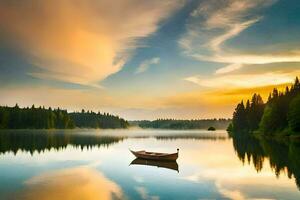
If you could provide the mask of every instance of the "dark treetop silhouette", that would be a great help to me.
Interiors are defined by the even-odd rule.
[[[86,112],[83,110],[79,112],[68,113],[67,110],[63,110],[59,108],[55,109],[41,107],[35,108],[34,104],[31,108],[20,108],[17,104],[13,107],[1,106],[0,109],[0,129],[65,129],[78,127],[81,128],[127,128],[129,125],[127,121],[117,116],[112,115],[107,113],[101,114],[100,112],[96,113],[91,111]]]
[[[299,80],[300,79],[296,78],[295,83],[290,87],[286,87],[285,92],[280,92],[275,88],[269,96],[267,103],[264,103],[262,99],[259,94],[254,94],[251,101],[247,101],[246,105],[242,102],[238,104],[233,115],[233,119],[231,124],[229,125],[228,130],[231,135],[238,134],[252,134],[256,132],[261,135],[268,136],[273,136],[300,135],[300,85]]]
[[[264,103],[259,94],[254,94],[251,101],[247,101],[245,106],[243,102],[238,104],[233,115],[233,119],[228,128],[229,135],[233,140],[233,145],[238,156],[241,161],[251,163],[251,161],[258,172],[262,170],[265,159],[269,159],[270,166],[278,177],[282,173],[287,174],[289,178],[294,177],[299,190],[300,188],[300,161],[299,157],[300,147],[300,141],[297,139],[300,134],[300,84],[298,78],[296,78],[295,83],[290,87],[286,87],[285,92],[280,92],[275,88],[269,96],[267,103]]]

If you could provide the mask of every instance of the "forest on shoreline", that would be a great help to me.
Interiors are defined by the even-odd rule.
[[[109,128],[113,129],[118,128],[127,128],[129,125],[127,121],[117,116],[112,115],[108,113],[96,113],[92,111],[87,111],[83,110],[80,112],[75,112],[67,113],[69,111],[58,108],[53,110],[50,106],[48,109],[41,106],[37,108],[33,105],[32,107],[20,108],[17,103],[14,107],[0,106],[0,129],[61,129],[84,128],[102,128],[104,129]]]
[[[20,108],[17,103],[14,107],[4,106],[0,106],[0,129],[62,129],[85,128],[117,129],[118,128],[139,127],[145,129],[149,128],[158,129],[186,130],[191,129],[207,129],[211,127],[218,129],[226,129],[231,122],[231,119],[202,119],[188,120],[166,119],[159,119],[151,121],[148,120],[134,121],[129,122],[122,118],[108,113],[96,113],[92,111],[70,112],[66,110],[59,108],[52,109],[51,107],[47,108],[43,107],[36,107],[33,105],[30,107]]]
[[[243,101],[238,104],[233,114],[233,119],[229,126],[227,130],[231,136],[247,135],[266,136],[271,137],[294,136],[300,136],[300,84],[297,76],[294,83],[291,87],[286,87],[285,91],[281,92],[276,88],[271,92],[266,103],[265,104],[259,94],[254,94],[251,100],[247,100],[245,105]]]
[[[131,121],[130,124],[134,126],[138,126],[142,128],[165,129],[181,130],[194,129],[208,129],[209,127],[213,127],[216,129],[226,129],[231,122],[231,119],[226,119],[220,118],[222,119],[200,119],[188,120],[168,119],[159,119],[151,121],[147,120],[137,121]]]

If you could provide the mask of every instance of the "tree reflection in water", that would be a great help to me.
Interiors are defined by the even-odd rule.
[[[107,147],[112,144],[117,143],[125,138],[121,137],[103,136],[93,134],[79,134],[69,133],[65,131],[56,131],[52,132],[50,131],[26,130],[22,131],[16,130],[12,131],[1,131],[0,136],[0,153],[12,152],[15,154],[19,151],[24,151],[32,153],[36,152],[40,153],[46,150],[56,149],[55,150],[65,149],[69,145],[81,148],[82,149],[87,148],[91,148],[94,146],[100,147],[101,146],[105,146]]]
[[[268,159],[271,168],[275,173],[278,178],[282,173],[287,174],[289,178],[294,177],[298,188],[300,191],[300,142],[294,141],[280,141],[265,139],[259,139],[249,136],[244,135],[239,137],[236,136],[232,137],[233,141],[233,145],[238,157],[243,163],[247,162],[249,165],[252,162],[258,173],[262,170],[265,159]]]
[[[228,138],[226,136],[209,134],[192,134],[188,133],[173,135],[164,135],[163,133],[160,135],[134,135],[136,136],[128,135],[114,135],[112,132],[111,135],[92,134],[88,132],[80,132],[64,130],[9,130],[0,131],[0,154],[3,153],[12,152],[15,154],[19,151],[29,152],[32,154],[35,152],[41,153],[46,150],[48,151],[52,149],[59,150],[65,149],[69,145],[81,148],[82,149],[86,148],[89,149],[93,147],[98,147],[103,146],[107,147],[113,144],[115,144],[129,137],[132,138],[138,138],[143,139],[153,137],[159,140],[174,140],[178,139],[207,140],[225,140]]]

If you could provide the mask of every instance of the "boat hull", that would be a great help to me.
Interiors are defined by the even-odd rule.
[[[158,153],[142,151],[134,151],[130,150],[134,156],[135,155],[138,158],[151,160],[166,161],[176,161],[178,157],[178,153],[166,154],[162,153]]]

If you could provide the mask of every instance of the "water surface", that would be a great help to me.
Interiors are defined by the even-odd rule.
[[[208,132],[203,130],[186,131],[148,130],[76,130],[56,131],[21,130],[17,131],[0,131],[0,199],[90,199],[149,199],[153,200],[174,199],[247,199],[251,198],[276,199],[300,199],[300,193],[297,187],[300,164],[298,156],[300,151],[297,144],[278,143],[274,141],[259,141],[252,138],[228,138],[225,131]],[[138,150],[145,149],[150,151],[167,152],[175,152],[178,147],[180,151],[177,163],[146,163],[136,160],[128,149]]]

